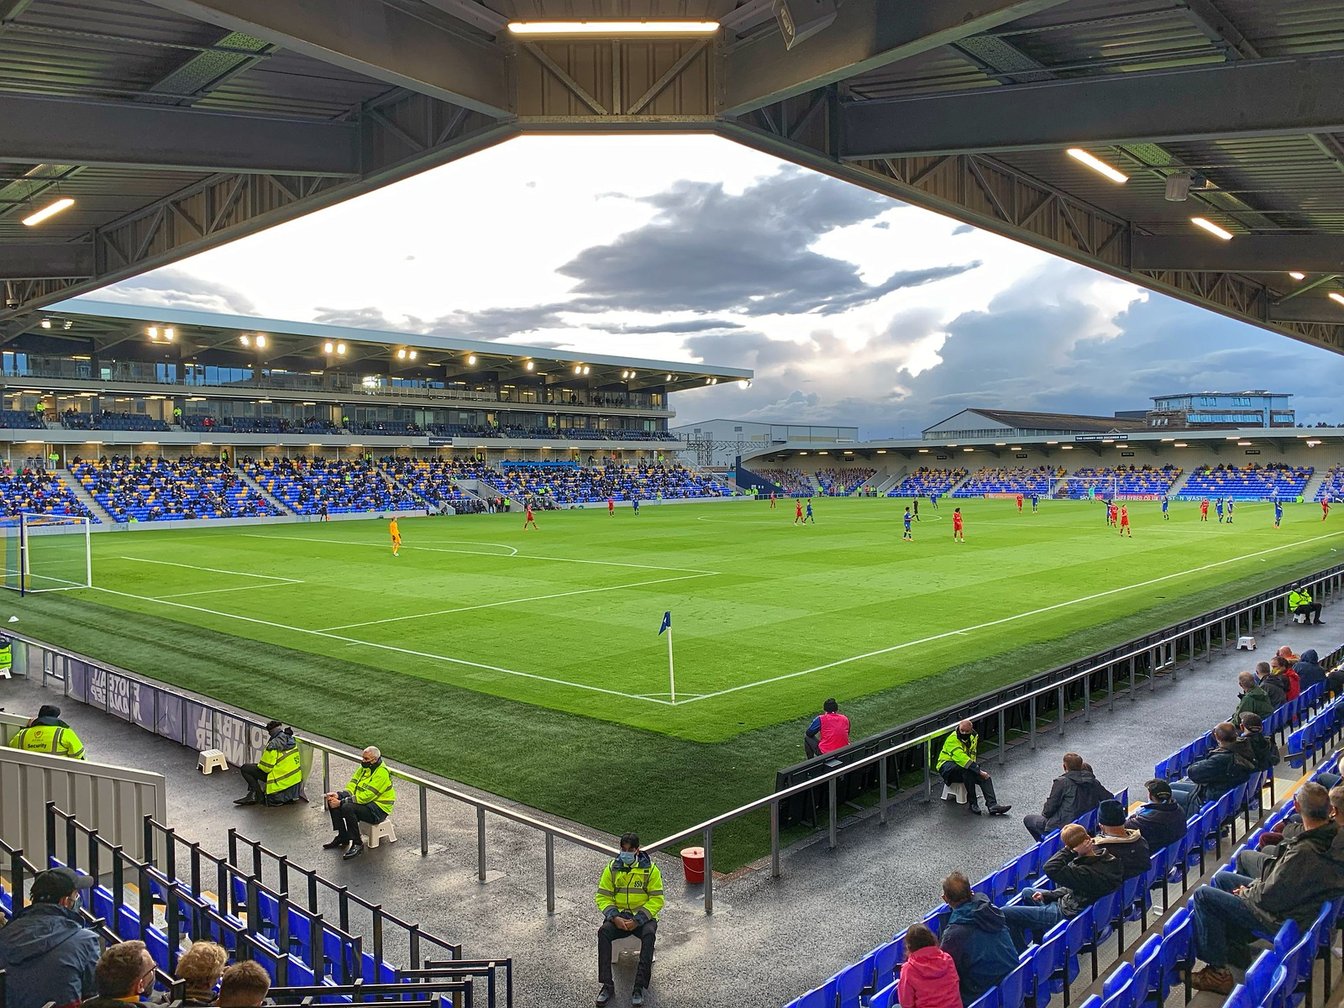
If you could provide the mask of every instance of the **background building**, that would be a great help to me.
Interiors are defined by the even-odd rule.
[[[749,421],[719,418],[670,428],[670,433],[683,441],[688,460],[704,467],[732,467],[739,456],[757,453],[774,445],[822,443],[833,444],[852,443],[858,441],[858,428],[854,426],[829,426]]]
[[[1185,393],[1153,397],[1154,408],[1148,413],[1148,425],[1154,427],[1187,428],[1210,427],[1294,427],[1296,413],[1286,405],[1292,395],[1255,390],[1238,392],[1213,392]]]

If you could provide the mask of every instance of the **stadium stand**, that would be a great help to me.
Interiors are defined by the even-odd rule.
[[[1194,965],[1193,900],[1174,912],[1141,942],[1131,961],[1124,959],[1126,924],[1137,922],[1129,937],[1142,937],[1159,888],[1164,915],[1170,907],[1169,887],[1179,884],[1183,895],[1207,871],[1210,858],[1222,859],[1224,838],[1229,831],[1234,842],[1238,817],[1245,821],[1247,833],[1223,866],[1234,866],[1240,850],[1255,849],[1260,835],[1270,831],[1294,809],[1288,800],[1271,813],[1262,790],[1273,781],[1273,770],[1254,773],[1247,782],[1206,804],[1188,819],[1185,837],[1152,853],[1149,871],[1126,881],[1120,889],[1035,937],[1007,977],[968,1008],[1046,1008],[1061,993],[1067,1007],[1070,987],[1081,972],[1081,956],[1091,955],[1091,982],[1103,982],[1103,993],[1087,1000],[1081,1008],[1133,1008],[1153,1001],[1160,1005],[1184,984],[1187,1003],[1190,995],[1187,976]],[[897,982],[906,959],[904,931],[789,1004],[785,1008],[895,1008]],[[1246,987],[1273,979],[1281,991],[1292,992],[1309,982],[1315,959],[1323,955],[1329,970],[1331,945],[1344,901],[1327,902],[1304,938],[1290,919],[1272,948],[1246,974]],[[1263,726],[1268,737],[1302,721],[1302,727],[1288,738],[1288,747],[1298,766],[1339,736],[1344,698],[1328,700],[1321,683],[1276,710]],[[971,887],[999,906],[1020,902],[1023,889],[1052,889],[1053,881],[1041,875],[1041,866],[1063,845],[1058,829]],[[1213,746],[1206,734],[1156,764],[1155,777],[1173,780]],[[1268,999],[1266,990],[1237,989],[1227,1003],[1238,1007],[1290,1008],[1297,999]],[[1098,949],[1115,935],[1117,963],[1104,979],[1099,968]],[[938,935],[950,909],[942,903],[925,916],[922,922]],[[1096,809],[1077,820],[1092,834],[1097,830]],[[1313,777],[1336,770],[1338,754],[1315,769]],[[1251,833],[1252,805],[1266,822]],[[1116,799],[1128,804],[1123,791]]]
[[[877,470],[873,468],[857,467],[819,469],[814,475],[826,496],[848,496],[861,487],[876,474]]]
[[[456,483],[463,479],[500,479],[500,474],[483,463],[473,460],[433,460],[398,458],[383,458],[379,463],[389,475],[411,491],[428,506],[436,509],[444,503],[460,513],[478,513],[484,509],[483,501],[461,490]]]
[[[71,409],[61,414],[61,423],[66,429],[79,430],[158,431],[167,431],[171,429],[167,423],[150,417],[144,414],[107,412],[85,413]]]
[[[1170,464],[1159,468],[1146,465],[1142,467],[1084,467],[1071,472],[1056,488],[1054,496],[1060,499],[1086,499],[1092,489],[1100,498],[1111,494],[1141,496],[1160,496],[1168,494],[1184,470]]]
[[[905,476],[898,485],[887,492],[887,497],[907,497],[945,495],[956,483],[967,475],[967,470],[960,468],[950,470],[921,467],[914,472]]]
[[[1296,467],[1278,464],[1265,466],[1253,465],[1241,467],[1220,464],[1213,467],[1205,466],[1193,470],[1181,492],[1186,497],[1202,496],[1240,500],[1258,500],[1276,497],[1283,500],[1293,500],[1301,496],[1314,471],[1313,467]]]
[[[298,424],[279,416],[241,417],[226,415],[219,416],[203,413],[191,413],[180,416],[180,424],[184,430],[200,433],[278,433],[339,434],[341,429],[333,422],[311,417]]]
[[[484,427],[454,424],[430,424],[426,429],[429,434],[446,437],[477,437],[484,438],[550,436],[544,433],[535,433],[514,428],[509,428],[505,430],[495,427]]]
[[[1064,468],[1055,469],[1045,466],[1031,468],[983,468],[972,473],[968,479],[951,494],[955,498],[979,497],[988,494],[1019,493],[1049,496],[1052,481],[1065,475]]]
[[[1344,466],[1336,465],[1329,469],[1318,489],[1313,499],[1318,502],[1328,497],[1332,500],[1344,499]]]
[[[775,484],[787,495],[794,496],[811,496],[817,493],[817,489],[801,471],[796,469],[769,469],[750,470],[758,476]]]
[[[0,474],[0,499],[3,503],[3,511],[7,516],[23,512],[35,514],[80,516],[89,518],[96,524],[99,520],[74,494],[56,473],[43,470],[22,469],[17,471],[6,467]]]
[[[404,492],[395,490],[373,463],[301,458],[291,459],[243,460],[243,470],[268,492],[298,514],[316,515],[324,504],[332,514],[386,510],[414,510],[420,506],[414,498]]]
[[[604,466],[583,466],[574,462],[505,462],[500,465],[500,484],[513,496],[549,500],[561,505],[604,501],[610,497],[617,500],[695,499],[731,496],[729,488],[715,479],[677,464],[662,466],[608,464]]]
[[[42,417],[32,411],[4,409],[0,411],[0,428],[35,429],[46,429],[46,425]]]
[[[106,460],[90,461],[74,460],[69,470],[88,493],[118,522],[148,522],[166,520],[263,517],[281,513],[246,484],[229,464],[208,458],[184,456],[173,462],[163,458],[114,456]]]
[[[360,435],[405,436],[422,436],[426,431],[413,422],[385,421],[366,422],[356,421],[349,421],[347,426],[351,434]]]

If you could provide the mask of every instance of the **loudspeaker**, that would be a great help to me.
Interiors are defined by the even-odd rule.
[[[1178,172],[1167,177],[1166,181],[1165,196],[1166,201],[1173,202],[1182,202],[1188,199],[1192,181],[1191,176],[1188,172]]]
[[[784,39],[786,49],[790,49],[833,23],[837,17],[836,0],[774,0],[772,9]]]

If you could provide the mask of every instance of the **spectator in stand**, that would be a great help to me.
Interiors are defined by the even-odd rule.
[[[217,943],[206,941],[195,941],[179,959],[176,971],[177,978],[186,981],[185,999],[177,1003],[183,1008],[201,1008],[214,1004],[216,996],[215,990],[222,977],[228,956],[227,950]]]
[[[1124,822],[1126,827],[1139,830],[1151,851],[1161,849],[1182,838],[1186,829],[1186,817],[1183,810],[1173,799],[1171,785],[1165,780],[1155,777],[1146,783],[1149,801],[1143,805]]]
[[[1217,745],[1206,757],[1191,764],[1187,772],[1190,780],[1174,782],[1172,788],[1174,797],[1189,817],[1205,803],[1218,800],[1224,794],[1248,780],[1255,769],[1255,757],[1249,744],[1240,737],[1237,727],[1229,722],[1222,722],[1214,727],[1212,736]]]
[[[1243,671],[1238,674],[1238,684],[1241,690],[1233,721],[1247,711],[1263,717],[1269,716],[1275,708],[1268,695],[1257,681],[1253,672]]]
[[[824,703],[822,713],[814,718],[805,733],[805,750],[809,758],[821,755],[844,747],[849,744],[850,723],[848,717],[839,712],[837,700],[829,697]]]
[[[1085,828],[1075,823],[1068,823],[1061,830],[1062,847],[1046,861],[1042,872],[1057,884],[1054,890],[1022,889],[1022,905],[1004,906],[1002,910],[1019,953],[1027,948],[1026,931],[1031,930],[1038,937],[1061,920],[1072,919],[1097,900],[1119,889],[1123,880],[1123,870],[1119,861],[1110,852],[1099,849]]]
[[[269,737],[258,763],[243,764],[238,768],[248,787],[248,794],[234,801],[234,805],[286,805],[298,800],[302,782],[300,750],[291,729],[279,721],[270,721],[266,727]]]
[[[97,963],[95,974],[98,996],[81,1002],[81,1008],[123,1008],[128,1004],[134,1005],[153,990],[155,979],[155,963],[144,942],[136,940],[110,945],[102,954]]]
[[[1047,834],[1093,810],[1103,801],[1115,797],[1100,784],[1079,754],[1070,752],[1063,756],[1063,774],[1055,779],[1040,814],[1029,814],[1024,819],[1024,826],[1038,842]]]
[[[1284,841],[1280,855],[1271,861],[1260,879],[1222,870],[1214,877],[1213,884],[1201,886],[1194,895],[1195,951],[1207,967],[1190,975],[1193,988],[1228,995],[1236,982],[1228,966],[1239,954],[1244,958],[1247,935],[1272,941],[1281,925],[1291,917],[1305,930],[1313,922],[1325,902],[1344,896],[1344,843],[1340,842],[1338,826],[1330,820],[1330,797],[1321,785],[1309,781],[1299,788],[1293,802],[1302,819],[1302,833]]]
[[[1272,675],[1272,670],[1268,662],[1258,662],[1255,670],[1257,681],[1269,698],[1274,709],[1278,709],[1286,700],[1286,681]]]
[[[1239,723],[1242,739],[1248,746],[1254,762],[1256,771],[1267,771],[1280,763],[1281,757],[1273,737],[1264,735],[1262,719],[1254,713],[1244,712],[1240,717]]]
[[[958,972],[952,957],[938,945],[938,939],[924,923],[916,923],[907,929],[905,942],[907,957],[898,976],[897,999],[901,1008],[962,1008]]]
[[[1292,812],[1278,824],[1278,830],[1262,833],[1257,850],[1245,849],[1237,853],[1236,872],[1252,878],[1260,878],[1264,873],[1264,869],[1269,862],[1281,854],[1284,842],[1299,836],[1303,831],[1303,821],[1300,813]],[[1332,822],[1344,833],[1344,788],[1335,783],[1328,791],[1330,806],[1329,816]],[[1318,776],[1316,783],[1324,784],[1323,778],[1337,779],[1337,775],[1325,774]]]
[[[990,815],[1004,815],[1012,808],[998,803],[995,793],[991,775],[978,764],[977,759],[979,738],[970,719],[960,722],[955,730],[946,737],[936,762],[937,770],[946,785],[961,783],[966,789],[969,812],[978,815],[982,813],[974,791],[977,786],[982,790]]]
[[[79,760],[84,759],[84,746],[75,731],[65,722],[60,719],[60,708],[45,703],[39,709],[37,716],[32,719],[8,741],[9,747],[30,751],[60,755]]]
[[[1309,648],[1304,650],[1302,654],[1293,667],[1298,679],[1300,689],[1304,691],[1319,683],[1327,681],[1325,671],[1319,662],[1318,651]]]
[[[956,966],[962,1004],[969,1005],[1000,982],[1018,964],[1018,955],[1011,938],[1002,910],[992,904],[986,895],[974,893],[966,876],[960,872],[953,872],[942,881],[942,897],[951,910],[941,930],[941,947],[952,959]]]
[[[220,984],[219,995],[215,1004],[221,1008],[257,1008],[265,1003],[270,989],[270,978],[265,969],[255,961],[247,960],[232,965],[225,970]]]
[[[1292,588],[1288,595],[1288,608],[1291,613],[1304,615],[1308,624],[1314,623],[1322,626],[1320,617],[1322,609],[1322,604],[1314,602],[1309,588],[1300,582]]]
[[[324,795],[336,836],[322,846],[326,849],[346,848],[342,859],[352,859],[363,852],[363,844],[358,823],[364,822],[376,825],[386,820],[391,813],[397,794],[378,747],[369,746],[362,751],[360,764],[345,790]]]
[[[63,867],[40,872],[34,876],[28,906],[16,912],[7,925],[0,929],[0,968],[5,974],[5,995],[8,1008],[38,1008],[52,1002],[59,1006],[74,1005],[93,996],[96,989],[95,967],[99,960],[100,944],[95,932],[85,927],[79,913],[81,891],[89,889],[95,884],[93,879]]]
[[[1271,673],[1280,683],[1283,687],[1285,695],[1285,700],[1291,702],[1300,694],[1300,682],[1290,662],[1280,654],[1277,654],[1270,659]]]
[[[1279,657],[1283,658],[1286,664],[1291,667],[1299,660],[1299,656],[1294,653],[1290,645],[1283,645],[1275,652]]]
[[[1114,799],[1100,802],[1098,821],[1099,832],[1095,839],[1096,846],[1113,854],[1122,865],[1124,881],[1143,874],[1151,867],[1150,848],[1138,829],[1127,827],[1124,807]]]

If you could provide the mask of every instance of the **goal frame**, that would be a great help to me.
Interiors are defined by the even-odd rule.
[[[86,516],[68,515],[51,515],[29,512],[19,512],[12,517],[17,518],[17,570],[11,570],[7,559],[4,579],[0,582],[0,587],[18,591],[21,597],[30,594],[92,587],[91,534],[93,520]],[[83,583],[48,577],[39,571],[38,580],[64,581],[60,584],[34,586],[32,569],[35,541],[51,535],[78,535],[81,528],[83,532]],[[46,531],[62,527],[66,529],[60,532]]]

